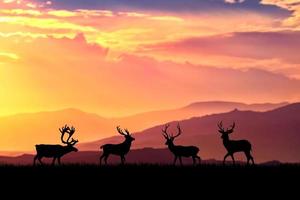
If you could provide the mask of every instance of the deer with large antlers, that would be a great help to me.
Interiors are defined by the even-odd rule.
[[[227,152],[227,153],[224,157],[223,164],[224,166],[227,157],[230,155],[233,161],[233,164],[235,164],[234,153],[239,152],[244,152],[247,159],[247,164],[248,166],[251,159],[252,163],[253,164],[254,164],[254,160],[251,154],[252,148],[251,143],[247,140],[230,140],[229,138],[229,134],[233,133],[235,127],[235,123],[233,123],[230,127],[225,130],[223,127],[223,125],[222,120],[219,124],[218,122],[218,128],[219,128],[218,132],[222,134],[221,139],[222,137],[224,147],[226,148]]]
[[[63,144],[67,144],[65,146],[61,145],[57,145],[41,144],[35,146],[37,154],[34,158],[34,165],[36,164],[36,160],[38,160],[42,165],[42,158],[44,157],[49,158],[53,158],[52,164],[54,165],[57,158],[58,164],[60,164],[60,161],[61,157],[68,153],[72,152],[76,152],[79,150],[73,146],[79,141],[72,138],[71,138],[74,133],[75,133],[75,129],[72,125],[71,129],[69,126],[65,125],[65,126],[59,129],[59,130],[61,134],[61,140]],[[65,133],[69,135],[68,136],[67,140],[64,140]]]
[[[101,146],[100,148],[103,149],[103,152],[100,158],[100,166],[102,162],[103,157],[104,159],[105,164],[107,164],[107,160],[110,154],[116,155],[120,156],[121,160],[121,163],[124,164],[125,160],[125,155],[130,151],[131,143],[136,139],[132,137],[130,133],[126,128],[125,130],[125,134],[123,131],[118,125],[117,128],[118,133],[124,136],[125,140],[123,143],[117,144],[106,144]]]
[[[178,132],[174,137],[173,134],[168,134],[167,131],[168,127],[169,129],[169,124],[167,124],[162,130],[163,134],[162,134],[166,140],[166,143],[165,143],[168,147],[169,149],[174,155],[175,156],[173,164],[175,165],[178,158],[179,158],[180,163],[182,166],[182,157],[192,157],[194,166],[196,164],[196,160],[198,160],[199,164],[201,162],[201,158],[197,155],[199,151],[199,148],[195,146],[185,146],[175,145],[174,143],[174,139],[180,135],[181,135],[182,131],[179,124],[177,126]]]

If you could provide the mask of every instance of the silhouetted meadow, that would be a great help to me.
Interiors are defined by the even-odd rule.
[[[96,196],[107,197],[116,197],[120,195],[127,198],[134,199],[144,199],[144,197],[152,199],[158,199],[163,197],[174,198],[180,196],[186,199],[192,199],[196,196],[203,196],[210,195],[211,198],[218,196],[234,198],[230,196],[237,193],[244,194],[248,197],[256,197],[265,194],[269,196],[276,196],[277,192],[283,194],[287,197],[294,195],[300,179],[300,164],[283,164],[268,166],[257,165],[253,166],[240,165],[204,164],[195,166],[189,165],[180,166],[151,164],[100,165],[74,164],[63,164],[54,166],[48,165],[39,166],[25,165],[20,166],[12,165],[1,165],[0,170],[1,184],[5,183],[3,190],[9,189],[13,191],[11,194],[32,196],[37,191],[42,194],[40,197],[50,196],[61,196],[62,191],[67,197],[74,196],[80,196],[84,199],[92,199]],[[16,192],[15,191],[25,191],[24,193]]]
[[[211,178],[216,178],[220,179],[228,177],[233,177],[236,179],[241,179],[245,178],[252,179],[273,178],[281,176],[288,178],[300,178],[300,164],[279,164],[247,166],[244,164],[239,164],[233,165],[229,164],[224,166],[220,164],[205,164],[193,166],[191,165],[182,166],[176,165],[144,164],[108,165],[102,165],[102,166],[90,164],[63,164],[58,166],[44,165],[35,166],[29,165],[0,165],[0,173],[1,177],[7,177],[11,178],[18,177],[43,179],[41,178],[53,179],[58,178],[62,175],[70,180],[72,179],[77,180],[89,177],[92,179],[96,179],[101,178],[102,181],[112,177],[117,178],[129,178],[133,181],[134,180],[150,179],[160,181],[167,177],[173,179],[182,178],[186,179],[193,178],[204,178],[208,180]]]

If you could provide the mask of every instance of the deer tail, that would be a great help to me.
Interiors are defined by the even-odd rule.
[[[103,149],[104,145],[103,145],[99,147],[101,148],[99,149]]]

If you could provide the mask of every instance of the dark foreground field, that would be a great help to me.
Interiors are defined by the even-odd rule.
[[[87,194],[97,193],[102,194],[109,190],[114,190],[117,192],[126,191],[133,194],[137,191],[143,191],[149,193],[148,195],[155,195],[157,191],[164,192],[170,191],[170,195],[175,195],[188,190],[192,196],[193,191],[198,194],[212,190],[218,193],[224,190],[229,192],[234,193],[238,190],[247,191],[248,195],[252,194],[256,191],[264,192],[271,188],[270,192],[274,193],[283,191],[286,186],[290,191],[286,194],[292,194],[295,188],[299,188],[300,174],[300,165],[285,164],[270,166],[263,166],[259,165],[255,166],[235,165],[237,166],[227,165],[228,166],[216,165],[184,166],[185,167],[166,165],[150,165],[146,164],[136,165],[122,165],[107,166],[87,165],[65,165],[52,167],[48,165],[35,167],[31,166],[24,166],[4,165],[0,166],[0,177],[2,185],[6,188],[31,188],[27,192],[44,191],[51,194],[57,191],[66,190],[78,193],[88,191]]]
[[[29,178],[32,179],[47,180],[56,179],[58,180],[64,177],[68,177],[69,180],[83,180],[85,179],[91,181],[95,180],[108,181],[115,179],[148,180],[159,181],[181,179],[207,179],[209,180],[214,178],[225,181],[240,180],[251,180],[260,179],[271,180],[279,178],[283,178],[287,180],[298,179],[300,182],[300,164],[259,165],[252,166],[240,165],[233,165],[227,164],[225,165],[209,164],[193,166],[191,165],[181,166],[150,164],[108,165],[104,166],[84,164],[69,164],[60,166],[42,165],[35,166],[29,165],[0,165],[0,175],[2,179],[11,180],[22,178],[22,182]]]

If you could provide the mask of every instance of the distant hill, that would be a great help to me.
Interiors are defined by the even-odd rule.
[[[115,124],[109,120],[98,116],[98,115],[86,113],[75,109],[67,109],[65,110],[49,112],[44,112],[28,114],[20,114],[12,116],[0,118],[0,134],[1,132],[0,147],[0,151],[30,151],[34,150],[34,145],[41,143],[60,143],[60,133],[58,129],[65,124],[71,124],[76,127],[76,131],[74,137],[79,139],[79,141],[85,141],[97,138],[106,137],[110,136],[114,129]]]
[[[176,120],[180,120],[187,119],[193,117],[203,116],[206,115],[219,113],[228,112],[235,109],[243,110],[260,111],[266,111],[275,109],[289,104],[285,102],[276,104],[267,103],[257,104],[247,104],[235,102],[212,101],[210,102],[199,102],[193,103],[189,105],[178,109],[157,111],[143,113],[127,117],[114,119],[115,123],[126,127],[131,130],[136,131],[140,131],[150,127],[171,121]]]
[[[75,126],[77,130],[74,137],[79,139],[80,142],[85,142],[105,138],[116,134],[115,127],[119,125],[126,127],[132,132],[140,131],[159,124],[174,120],[181,120],[196,116],[200,116],[209,114],[229,111],[235,108],[246,110],[253,110],[262,111],[280,107],[285,105],[288,103],[270,104],[246,104],[230,102],[200,102],[189,105],[183,108],[171,110],[159,111],[144,113],[132,116],[110,119],[98,116],[97,114],[86,113],[76,109],[68,109],[50,112],[44,112],[25,114],[21,114],[5,117],[0,117],[0,131],[1,135],[0,144],[0,151],[30,151],[34,150],[34,145],[41,143],[60,143],[60,135],[58,128],[67,123]]]
[[[223,159],[225,152],[221,139],[216,126],[219,121],[224,121],[224,125],[228,125],[234,121],[236,122],[236,127],[235,132],[231,134],[231,139],[246,139],[250,140],[253,146],[253,154],[256,160],[260,162],[264,162],[272,160],[279,160],[285,162],[300,162],[300,133],[299,129],[300,119],[300,103],[295,103],[271,111],[263,112],[244,111],[234,110],[228,113],[216,114],[200,117],[196,117],[189,119],[179,121],[182,127],[183,133],[175,142],[177,144],[196,145],[200,147],[200,155],[206,159],[208,158]],[[133,144],[133,148],[142,148],[146,147],[163,148],[165,141],[161,134],[162,124],[135,134],[133,135],[136,139]],[[118,143],[124,139],[118,136],[79,145],[81,150],[96,149],[101,145],[105,143]],[[175,133],[177,121],[170,122],[172,129]]]

